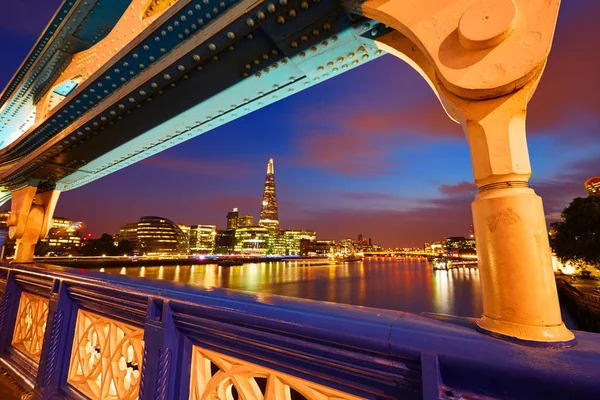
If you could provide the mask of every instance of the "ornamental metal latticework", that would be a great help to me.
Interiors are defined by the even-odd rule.
[[[274,173],[273,159],[270,159],[268,164],[264,187],[259,223],[259,226],[270,228],[279,229],[278,210],[276,195]]]
[[[194,346],[192,352],[190,395],[190,400],[238,400],[297,400],[301,399],[312,400],[358,400],[362,398],[336,390],[250,363],[228,356],[204,349],[198,346]]]
[[[92,399],[110,399],[121,400],[138,398],[144,348],[143,329],[119,322],[90,312],[79,310],[76,325],[68,377],[68,382],[83,394]]]
[[[22,291],[20,298],[12,341],[13,346],[35,361],[39,361],[43,343],[48,314],[49,300],[45,298]]]

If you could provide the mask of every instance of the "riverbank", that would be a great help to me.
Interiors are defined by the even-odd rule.
[[[263,257],[241,256],[222,256],[218,257],[212,256],[208,257],[198,256],[164,257],[139,257],[107,256],[105,257],[36,257],[34,262],[70,267],[88,269],[93,269],[111,267],[134,267],[163,266],[192,265],[200,265],[217,264],[221,261],[226,260],[239,263],[287,262],[296,262],[300,265],[327,265],[331,263],[328,259],[320,257]]]
[[[556,281],[561,304],[565,306],[581,328],[586,331],[600,333],[600,292],[596,291],[596,288],[600,287],[600,282],[589,280],[579,280],[574,282],[570,282],[568,277],[557,276]]]

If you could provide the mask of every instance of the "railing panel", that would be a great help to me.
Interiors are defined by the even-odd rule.
[[[49,300],[45,298],[23,291],[21,294],[14,328],[13,337],[11,342],[12,346],[19,350],[34,361],[39,362],[42,348],[48,315]]]
[[[129,400],[138,398],[143,355],[144,351],[143,329],[92,313],[81,309],[78,311],[67,382],[91,399],[104,399]]]
[[[190,390],[190,400],[226,399],[265,400],[298,400],[302,399],[311,400],[343,399],[350,400],[359,400],[364,398],[355,396],[305,380],[235,358],[204,349],[198,346],[193,346],[192,354]]]
[[[13,278],[16,284],[18,284],[22,289],[39,295],[45,297],[49,297],[52,291],[53,284],[53,280],[49,277],[38,276],[34,276],[21,273],[16,273]]]
[[[67,292],[71,299],[80,306],[106,314],[117,316],[121,315],[126,316],[127,320],[132,320],[142,324],[145,320],[147,308],[147,297],[125,292],[119,291],[119,301],[115,301],[115,290],[109,286],[105,287],[94,287],[87,285],[69,284],[66,286]]]

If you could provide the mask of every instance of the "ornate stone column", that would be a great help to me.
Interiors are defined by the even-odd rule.
[[[16,244],[14,262],[32,262],[37,242],[46,236],[50,228],[55,207],[57,203],[60,192],[55,190],[51,190],[40,193],[37,193],[38,189],[36,186],[28,186],[12,192],[12,196],[11,213],[8,221],[9,231],[9,235],[11,239],[16,239]]]
[[[470,147],[475,181],[479,190],[472,207],[483,294],[483,315],[478,324],[481,331],[527,344],[547,346],[561,346],[574,344],[574,336],[564,325],[561,318],[542,201],[527,184],[531,174],[525,129],[526,107],[538,84],[551,46],[560,0],[369,0],[365,2],[347,4],[348,10],[382,22],[397,30],[376,40],[380,48],[406,61],[427,80],[451,118],[462,125]]]

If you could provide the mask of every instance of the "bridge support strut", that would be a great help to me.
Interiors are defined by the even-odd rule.
[[[10,239],[16,239],[14,262],[29,262],[33,261],[34,253],[37,242],[45,237],[51,227],[54,210],[57,203],[60,192],[56,190],[51,190],[39,193],[37,186],[28,186],[12,192],[12,203],[10,216],[8,222]]]
[[[551,46],[560,0],[431,0],[416,8],[411,0],[362,0],[346,3],[347,10],[377,20],[396,30],[375,40],[380,48],[406,61],[421,74],[436,94],[450,118],[462,125],[470,147],[475,181],[479,190],[472,207],[483,297],[483,316],[478,322],[479,329],[492,335],[530,345],[556,347],[572,345],[575,337],[562,322],[551,260],[551,255],[542,201],[527,184],[531,173],[525,130],[526,107],[540,80]]]
[[[480,189],[472,205],[472,211],[480,270],[484,313],[478,324],[481,331],[534,344],[544,343],[558,347],[571,344],[574,337],[562,322],[542,201],[527,184],[531,173],[526,140],[525,120],[527,100],[532,90],[529,86],[505,97],[476,103],[462,109],[464,118],[461,122],[470,146],[475,182]]]

